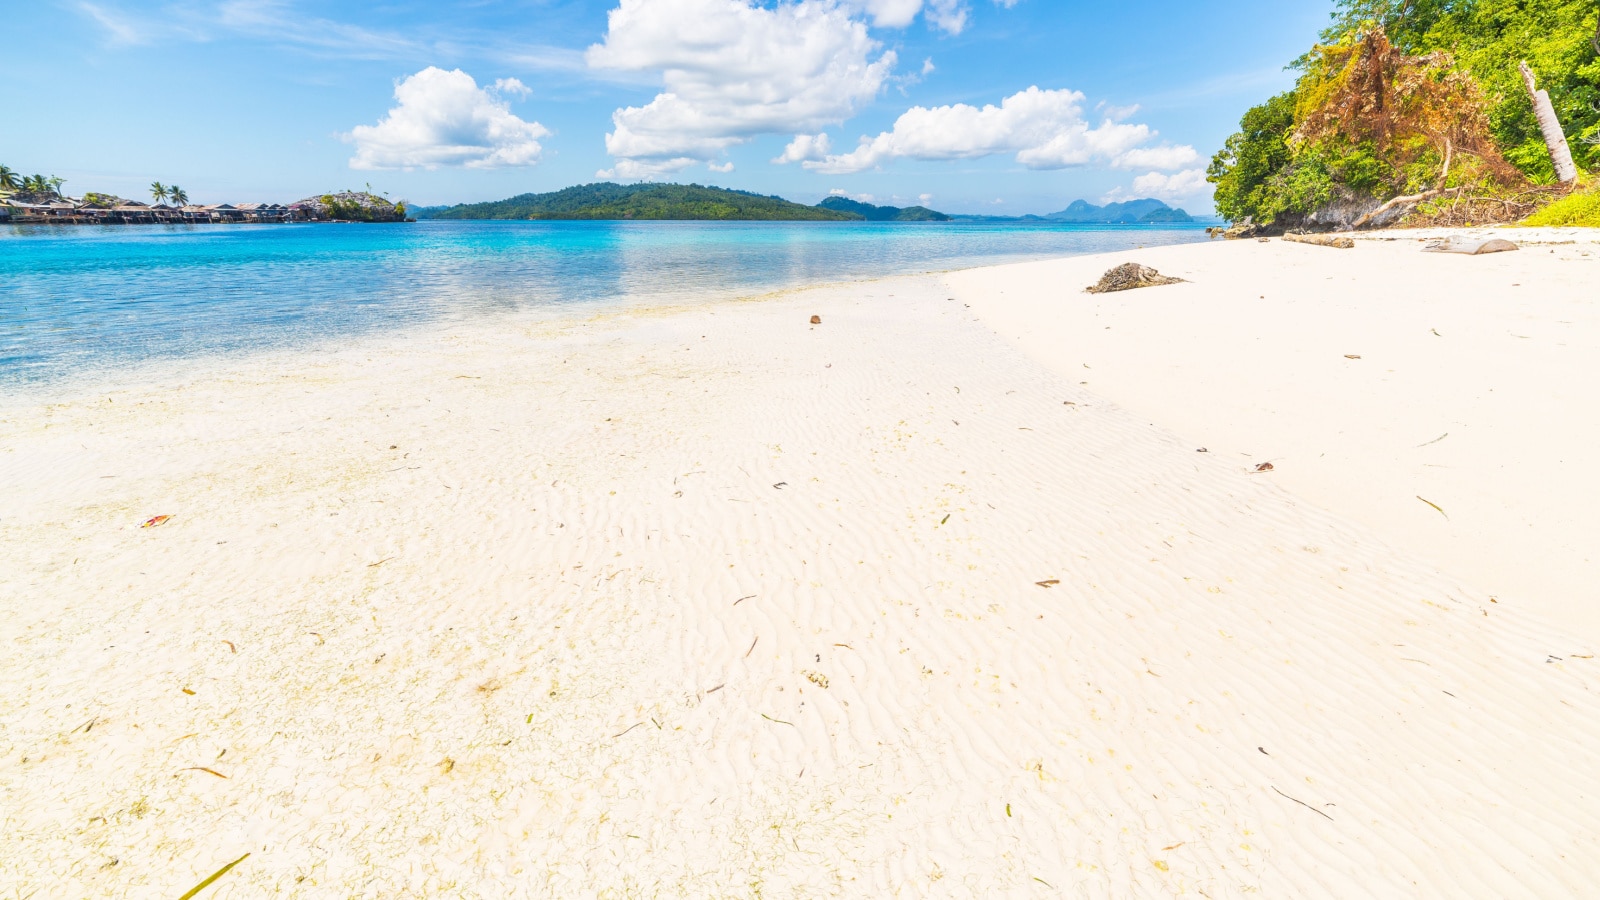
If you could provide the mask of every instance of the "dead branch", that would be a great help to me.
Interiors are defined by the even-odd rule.
[[[1403,205],[1412,205],[1442,195],[1450,190],[1458,191],[1461,189],[1447,189],[1445,185],[1447,181],[1453,154],[1453,146],[1450,140],[1446,137],[1444,162],[1438,187],[1418,194],[1396,197],[1357,219],[1351,226],[1352,230],[1358,230],[1396,207]]]

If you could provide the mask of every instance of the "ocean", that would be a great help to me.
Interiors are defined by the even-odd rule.
[[[85,377],[116,378],[119,371],[171,359],[307,346],[400,328],[510,313],[562,312],[635,303],[682,303],[769,292],[798,286],[1207,240],[1201,225],[1160,227],[963,223],[480,222],[426,221],[411,224],[220,226],[16,226],[0,229],[0,388],[12,394]]]

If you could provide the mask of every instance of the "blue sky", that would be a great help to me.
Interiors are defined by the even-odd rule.
[[[278,200],[363,185],[423,204],[495,199],[611,177],[716,184],[813,202],[834,192],[902,205],[920,202],[951,212],[1010,214],[1053,212],[1070,202],[1156,195],[1196,212],[1210,211],[1209,194],[1197,174],[1248,106],[1293,83],[1283,64],[1305,50],[1327,18],[1328,3],[1243,0],[1226,5],[1186,2],[1107,3],[1064,0],[398,0],[365,3],[293,0],[43,0],[8,4],[7,32],[38,38],[9,40],[0,73],[0,162],[22,172],[62,175],[68,193],[97,190],[139,197],[150,180],[177,182],[198,202]]]

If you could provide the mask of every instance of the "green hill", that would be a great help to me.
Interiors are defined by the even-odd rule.
[[[415,211],[418,216],[436,219],[558,220],[769,220],[792,221],[849,221],[863,218],[854,214],[794,203],[779,197],[698,185],[660,184],[622,185],[608,182],[576,186],[549,193],[520,195],[505,200]]]
[[[890,206],[879,206],[832,195],[816,205],[821,208],[854,215],[870,221],[949,221],[951,216],[920,206],[902,208]]]

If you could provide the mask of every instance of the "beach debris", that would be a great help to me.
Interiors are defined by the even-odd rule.
[[[822,322],[820,315],[812,315],[810,318],[810,324],[815,325],[820,325]]]
[[[1476,255],[1519,250],[1518,245],[1508,240],[1496,238],[1488,239],[1459,236],[1452,236],[1424,247],[1425,252],[1436,252],[1469,255]]]
[[[231,641],[223,639],[221,642],[227,645],[231,653],[237,653],[237,648],[235,644]]]
[[[1342,249],[1354,249],[1355,243],[1352,238],[1345,236],[1287,233],[1282,237],[1286,241]]]
[[[1036,585],[1047,589],[1061,583],[1059,579],[1048,579],[1036,582]]]
[[[443,774],[448,774],[453,771],[456,764],[456,762],[453,758],[445,757],[438,766]]]
[[[221,773],[209,768],[200,766],[195,766],[191,767],[187,767],[180,771],[201,771],[222,779],[227,780],[227,777]]]
[[[762,718],[766,719],[775,723],[787,725],[798,728],[793,723],[766,715],[765,713],[761,713]]]
[[[215,882],[232,869],[251,855],[249,852],[224,866],[191,889],[179,898],[179,900],[191,900],[206,888]]]
[[[803,673],[808,680],[820,687],[824,689],[828,689],[830,683],[828,677],[824,674],[808,670]]]
[[[1273,786],[1272,789],[1281,796],[1294,802],[1332,821],[1332,817],[1323,811],[1312,806],[1285,793]]]
[[[1271,462],[1263,462],[1255,467],[1255,472],[1262,473],[1272,471],[1276,468]]]
[[[1415,497],[1437,511],[1443,516],[1448,519],[1449,518],[1447,514],[1440,506],[1418,495]]]
[[[1361,355],[1355,354],[1345,354],[1344,358],[1351,360],[1358,360],[1362,359]]]
[[[748,595],[738,599],[734,601],[732,605],[736,606],[745,601],[746,600],[753,599],[758,595]]]
[[[1416,446],[1419,448],[1429,446],[1439,442],[1448,437],[1449,433],[1447,432],[1436,438],[1423,444]]]
[[[1153,268],[1130,262],[1115,267],[1107,271],[1096,285],[1085,289],[1089,293],[1108,293],[1147,287],[1180,283],[1185,279],[1162,275]]]
[[[158,515],[150,518],[143,522],[139,527],[142,528],[149,528],[156,527],[170,520],[173,516],[169,515]]]
[[[1197,448],[1196,452],[1201,453],[1209,453],[1208,448],[1203,447],[1201,448]]]

